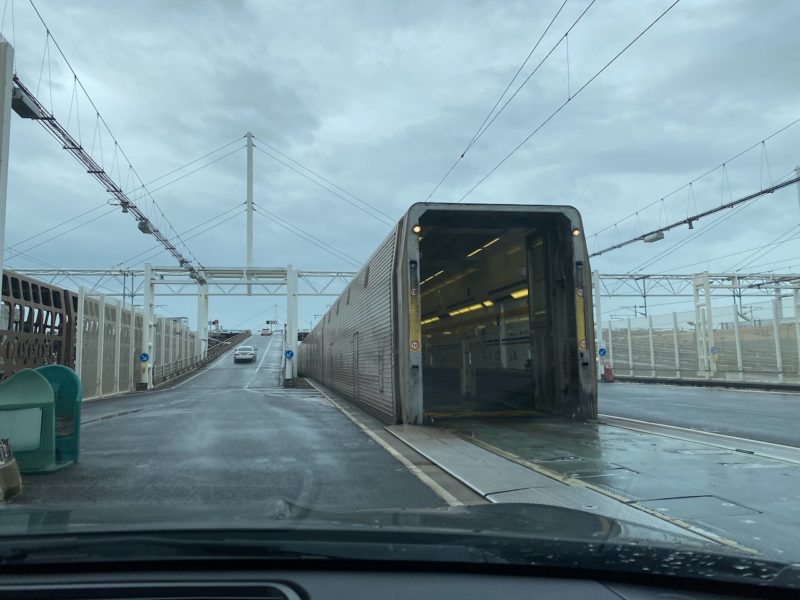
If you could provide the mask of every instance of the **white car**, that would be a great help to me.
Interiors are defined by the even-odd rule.
[[[254,362],[256,359],[256,349],[251,346],[240,346],[234,350],[234,363],[243,362]]]

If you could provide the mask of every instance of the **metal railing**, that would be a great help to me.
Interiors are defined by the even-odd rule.
[[[225,340],[217,341],[214,345],[209,347],[206,356],[195,356],[189,357],[163,365],[158,365],[154,367],[153,378],[153,385],[156,386],[168,380],[199,368],[214,360],[246,339],[251,335],[250,332],[241,332]],[[211,344],[215,340],[209,340]]]

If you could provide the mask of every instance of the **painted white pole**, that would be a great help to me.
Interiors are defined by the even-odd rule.
[[[206,357],[208,349],[208,309],[209,305],[208,290],[207,284],[202,284],[198,286],[197,330],[198,342],[198,350],[199,358],[202,359]]]
[[[154,315],[155,292],[153,278],[152,265],[146,262],[145,267],[143,291],[144,297],[142,337],[141,353],[145,353],[149,356],[149,360],[145,363],[140,363],[140,386],[144,389],[149,389],[152,384],[152,366],[154,359],[154,346],[153,342],[154,334],[154,325],[155,313]]]
[[[629,370],[629,374],[632,378],[634,375],[634,362],[632,350],[631,318],[627,318],[627,338],[628,354]]]
[[[247,279],[250,280],[250,271],[253,265],[253,135],[249,130],[246,134],[247,160],[247,194],[246,198],[247,220],[247,252],[246,263],[248,272]],[[252,296],[252,286],[248,284],[247,289],[247,294]]]
[[[783,365],[780,340],[780,316],[782,312],[780,305],[781,300],[780,297],[773,299],[773,332],[776,355],[776,365],[778,376],[778,382],[784,382]]]
[[[122,351],[121,344],[122,314],[123,312],[124,303],[117,300],[115,305],[116,309],[115,331],[114,352],[115,361],[114,362],[114,382],[112,392],[116,394],[120,392],[119,384],[121,364],[122,357],[126,354]]]
[[[82,370],[84,341],[85,319],[85,301],[86,289],[81,285],[78,292],[78,306],[76,328],[76,350],[75,371],[79,378],[82,379]]]
[[[105,295],[100,295],[97,297],[99,309],[98,321],[99,319],[96,371],[96,397],[102,397],[103,393],[103,373],[105,349],[105,326],[106,322],[105,315]]]
[[[677,313],[673,312],[672,314],[673,320],[673,335],[674,353],[676,374],[676,378],[680,379],[681,375],[680,366],[680,358],[679,345],[678,328]]]
[[[740,381],[744,379],[743,370],[743,360],[741,342],[739,322],[739,312],[736,300],[734,296],[733,305],[733,324],[735,341],[737,362],[738,378]]]
[[[294,358],[287,362],[287,375],[291,374],[293,380],[297,375],[297,345],[298,323],[298,282],[297,271],[293,266],[289,265],[287,269],[287,333],[286,348],[294,353]],[[291,371],[289,370],[288,365],[291,365]]]
[[[9,154],[9,139],[11,120],[11,108],[13,64],[14,50],[10,43],[0,36],[0,68],[2,75],[2,83],[0,87],[0,281],[2,281],[3,270],[4,266],[5,226],[7,198]]]
[[[649,342],[650,358],[651,376],[655,378],[656,372],[653,331],[652,315],[648,315],[648,332]]]

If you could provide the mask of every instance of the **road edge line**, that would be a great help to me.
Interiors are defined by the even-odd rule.
[[[453,434],[484,449],[559,482],[566,485],[588,489],[683,529],[707,540],[751,554],[762,555],[758,551],[742,544],[709,531],[678,518],[667,515],[643,505],[637,501],[604,489],[587,482],[563,474],[532,462],[480,440],[468,437],[454,430]]]
[[[418,478],[451,507],[458,506],[464,506],[464,504],[453,495],[437,483],[425,473],[372,431],[353,416],[336,401],[323,391],[312,381],[307,378],[304,378],[316,391],[322,395],[337,409],[365,433],[375,442],[403,465],[407,470]]]

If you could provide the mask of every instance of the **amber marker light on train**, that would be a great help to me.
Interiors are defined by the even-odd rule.
[[[582,232],[580,228],[574,228],[573,227],[572,232],[573,237],[578,237],[580,236]]]
[[[422,230],[421,226],[419,224],[415,224],[414,226],[413,224],[412,230],[415,234],[419,234]]]
[[[529,292],[527,288],[525,288],[511,293],[511,297],[515,299],[523,298],[528,296]]]

